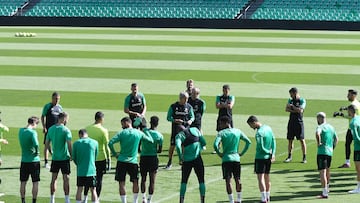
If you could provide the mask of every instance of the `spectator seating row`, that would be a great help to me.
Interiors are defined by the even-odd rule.
[[[25,0],[0,0],[0,16],[10,16],[13,12],[17,10],[17,8],[18,8],[25,3]]]

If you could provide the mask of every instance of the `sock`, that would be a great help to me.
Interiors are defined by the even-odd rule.
[[[148,201],[148,203],[150,203],[153,195],[151,194],[149,194],[147,199]]]
[[[24,203],[25,203],[25,198],[21,198],[21,202]]]
[[[234,202],[233,195],[234,194],[228,194],[228,196],[230,203],[233,203]]]
[[[360,181],[358,181],[357,186],[360,190]]]
[[[82,202],[87,203],[88,199],[88,195],[84,195],[84,201]]]
[[[303,155],[303,160],[307,159],[306,158],[306,154]]]
[[[126,199],[126,195],[120,195],[120,196],[122,203],[126,203],[127,202]]]
[[[290,153],[288,154],[288,158],[292,159],[290,158],[292,158],[292,154]]]
[[[242,192],[237,192],[237,201],[240,202],[241,202],[242,196]]]
[[[133,197],[134,201],[132,202],[137,203],[138,201],[138,193],[133,193]]]
[[[260,192],[261,194],[261,200],[262,202],[266,202],[267,200],[266,196],[266,192]]]
[[[183,197],[185,196],[186,188],[187,188],[187,184],[185,183],[181,183],[180,192],[180,196]]]
[[[82,203],[82,201],[80,200],[76,200],[76,203]]]
[[[266,197],[267,201],[270,201],[270,191],[267,191],[266,193]]]
[[[168,161],[167,166],[170,166],[172,163],[172,159],[171,157]]]
[[[328,196],[327,189],[327,187],[325,187],[324,189],[323,187],[322,195],[324,196]]]
[[[46,164],[48,163],[48,159],[43,160],[45,161],[45,165]]]
[[[65,203],[70,203],[70,200],[69,195],[65,195]]]
[[[142,199],[145,200],[146,200],[146,193],[142,193]]]
[[[199,186],[200,195],[203,196],[205,196],[206,188],[204,183],[200,183]]]
[[[51,195],[50,198],[50,203],[55,203],[55,195]]]
[[[36,203],[37,199],[35,198],[36,199],[32,199],[32,203]],[[24,200],[24,202],[25,202],[25,201]]]
[[[346,159],[345,162],[346,164],[350,165],[350,159]]]

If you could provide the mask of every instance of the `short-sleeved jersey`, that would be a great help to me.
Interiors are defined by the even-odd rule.
[[[354,144],[354,151],[360,151],[360,116],[356,116],[351,120],[350,125],[350,129],[353,136]]]
[[[215,139],[213,146],[218,155],[219,153],[220,155],[220,149],[219,145],[221,142],[222,151],[223,155],[222,160],[222,162],[240,162],[240,156],[238,152],[239,150],[240,140],[242,140],[245,142],[245,146],[242,152],[244,154],[247,150],[249,147],[251,143],[250,139],[240,130],[235,128],[227,128],[220,131],[219,131]]]
[[[337,135],[333,126],[327,123],[323,123],[316,128],[316,133],[319,134],[320,134],[320,140],[319,140],[321,144],[322,145],[318,146],[317,154],[320,155],[325,155],[332,156],[333,154],[333,152],[334,144],[337,139]]]
[[[142,93],[138,92],[137,95],[129,94],[125,99],[124,105],[124,109],[128,108],[129,110],[134,112],[141,113],[143,112],[144,108],[146,105],[146,101],[145,97]],[[130,116],[132,116],[131,114]]]
[[[154,142],[151,136],[145,134],[141,131],[133,128],[128,128],[118,132],[111,140],[110,138],[109,144],[108,144],[112,154],[115,156],[117,155],[113,145],[118,142],[120,142],[120,153],[118,157],[118,161],[123,162],[137,164],[137,159],[138,147],[141,139],[142,140],[146,140],[150,142]]]
[[[180,160],[185,161],[185,162],[194,160],[199,157],[202,149],[206,144],[206,142],[204,138],[198,128],[194,127],[190,127],[192,128],[186,129],[177,134],[175,140],[176,149]]]
[[[25,163],[35,162],[39,162],[40,160],[40,155],[38,137],[36,130],[35,130],[31,128],[20,128],[18,135],[18,137],[21,149],[21,162],[27,162]]]
[[[68,149],[67,141],[71,141],[72,137],[71,131],[65,126],[62,124],[59,125],[57,124],[49,128],[46,138],[47,141],[51,142],[52,152],[53,150],[52,159],[53,160],[58,161],[69,160],[70,158],[70,153]]]
[[[46,129],[49,129],[50,127],[58,122],[58,117],[61,112],[63,112],[63,109],[61,105],[60,104],[54,105],[51,102],[47,104],[43,107],[42,113],[43,114],[41,115],[46,117],[46,120],[45,125]]]
[[[80,177],[85,177],[96,176],[96,168],[95,163],[98,152],[98,142],[95,140],[88,137],[87,138],[83,138],[79,139],[73,143],[72,154],[72,158],[77,167],[77,176]]]
[[[145,140],[141,143],[141,156],[157,156],[157,151],[160,146],[162,147],[163,143],[163,135],[159,132],[158,131],[146,128],[144,129],[144,133],[148,135],[149,136],[151,136],[154,142],[153,143]]]
[[[296,107],[305,110],[306,104],[306,100],[304,98],[300,97],[299,99],[295,99],[289,98],[288,100],[288,104],[291,104]],[[290,112],[290,114],[289,121],[298,122],[303,122],[303,113],[296,113]]]
[[[110,159],[110,150],[108,146],[109,138],[109,134],[107,129],[105,128],[100,124],[94,124],[87,126],[86,129],[87,132],[89,137],[97,141],[98,143],[98,149],[99,147],[98,155],[96,159],[96,161],[102,161],[108,159]]]
[[[256,152],[255,159],[269,159],[276,154],[276,142],[272,129],[267,125],[261,125],[259,129],[258,128],[255,136],[257,145],[256,146]]]
[[[201,124],[203,113],[204,113],[206,109],[206,105],[205,101],[199,98],[193,99],[191,98],[193,97],[189,97],[188,102],[193,108],[195,119],[193,123],[192,122],[191,127],[198,127],[196,128],[201,129]]]
[[[216,98],[216,104],[220,103],[221,104],[228,104],[232,102],[235,102],[235,97],[232,95],[224,96],[226,95],[218,95]],[[220,108],[218,112],[218,116],[219,118],[223,116],[229,116],[227,117],[232,118],[232,109],[224,108]]]
[[[176,129],[176,125],[173,121],[176,119],[180,119],[184,121],[183,125],[186,127],[188,127],[187,121],[192,120],[190,121],[194,121],[195,119],[194,112],[192,106],[188,103],[186,103],[183,105],[178,102],[175,102],[169,107],[167,115],[167,120],[171,122],[172,122],[172,136],[176,136],[177,132],[178,133]]]
[[[3,133],[5,132],[9,132],[9,128],[1,123],[0,124],[0,139],[3,139]],[[0,144],[0,152],[1,150],[1,142]]]
[[[352,104],[355,108],[355,113],[356,115],[360,115],[360,103],[356,98],[355,100],[351,102],[351,106]],[[343,117],[347,117],[349,120],[349,125],[352,119],[351,117],[345,116]]]

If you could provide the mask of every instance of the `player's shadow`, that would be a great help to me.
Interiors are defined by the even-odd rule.
[[[319,194],[319,191],[315,190],[317,191],[300,191],[293,193],[290,194],[288,193],[277,192],[277,194],[276,196],[272,196],[271,199],[273,201],[289,201],[293,199],[301,200],[302,199],[308,199],[308,197],[312,197],[312,195],[315,199]]]

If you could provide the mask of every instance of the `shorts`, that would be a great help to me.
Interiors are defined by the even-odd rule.
[[[294,140],[295,136],[297,140],[303,140],[304,138],[304,126],[303,122],[291,121],[289,120],[287,128],[287,139],[290,140]]]
[[[189,177],[192,169],[193,167],[198,180],[199,183],[204,183],[204,165],[201,156],[199,156],[199,157],[191,161],[184,161],[182,167],[182,176],[181,183],[187,183]]]
[[[40,180],[40,162],[21,162],[20,171],[20,180],[21,182],[25,182],[28,181],[30,174],[31,176],[32,182],[39,182]]]
[[[50,172],[54,173],[58,173],[61,168],[62,175],[63,174],[67,174],[68,176],[71,172],[70,164],[70,160],[58,161],[56,161],[52,160],[50,171]]]
[[[130,181],[133,182],[134,180],[138,180],[138,174],[139,170],[138,168],[138,164],[129,163],[117,161],[115,177],[115,180],[119,182],[127,180],[126,179],[126,174],[129,174],[130,178]]]
[[[91,188],[96,187],[96,176],[89,176],[83,177],[85,176],[78,176],[77,179],[77,186],[80,187],[87,187]]]
[[[254,168],[254,172],[257,174],[268,174],[270,173],[271,165],[271,159],[255,159]]]
[[[105,174],[106,172],[106,160],[101,160],[103,161],[96,161],[95,163],[97,176],[100,174]]]
[[[156,173],[158,169],[158,165],[159,161],[157,156],[141,156],[140,159],[140,172],[141,176],[146,176],[148,172],[149,173]]]
[[[317,162],[318,170],[322,170],[330,168],[331,165],[332,157],[327,155],[317,155]]]
[[[240,179],[241,173],[241,167],[240,162],[224,162],[223,161],[222,166],[223,179],[230,179],[233,175],[234,179]]]
[[[354,151],[354,161],[360,161],[360,151]]]

